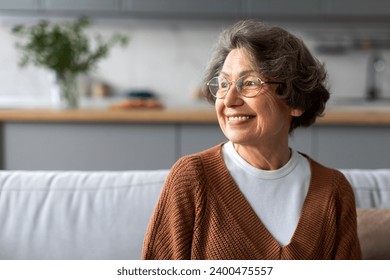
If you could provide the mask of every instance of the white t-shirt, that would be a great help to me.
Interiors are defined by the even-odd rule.
[[[263,224],[277,241],[283,246],[288,244],[296,229],[300,216],[303,204],[307,194],[310,182],[311,174],[309,160],[297,152],[293,150],[291,157],[287,164],[277,170],[266,171],[254,167],[247,162],[238,154],[234,148],[233,143],[229,141],[222,148],[223,157],[228,169],[236,183]]]

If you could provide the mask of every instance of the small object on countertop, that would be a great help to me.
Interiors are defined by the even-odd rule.
[[[91,89],[91,94],[93,98],[105,98],[111,96],[112,92],[112,88],[106,83],[102,82],[96,82],[92,84]]]
[[[155,98],[144,99],[140,98],[137,98],[133,99],[125,99],[115,103],[108,108],[117,110],[124,109],[160,109],[164,108],[164,107],[160,101]]]
[[[126,96],[131,99],[156,99],[157,97],[152,92],[148,91],[132,91],[128,93],[127,92]]]
[[[144,109],[162,109],[164,106],[152,92],[144,90],[138,90],[136,91],[132,91],[126,94],[126,99],[120,101],[115,103],[110,106],[110,109],[133,109],[137,108]]]

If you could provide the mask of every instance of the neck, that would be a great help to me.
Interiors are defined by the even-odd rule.
[[[233,144],[235,149],[240,156],[250,164],[255,167],[259,169],[266,170],[275,170],[279,169],[285,165],[289,160],[291,156],[291,151],[287,143],[281,147],[280,145],[274,146],[261,147],[257,146],[250,146],[238,144]]]

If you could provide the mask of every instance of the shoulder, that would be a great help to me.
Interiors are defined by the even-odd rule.
[[[170,173],[173,175],[177,174],[184,175],[188,174],[193,176],[195,172],[196,173],[203,172],[205,165],[212,164],[213,162],[217,162],[222,159],[221,152],[221,148],[223,144],[218,144],[220,145],[215,146],[203,151],[193,154],[184,156],[179,159],[173,166]]]
[[[305,156],[309,159],[312,175],[312,181],[320,185],[333,193],[343,199],[348,197],[350,198],[354,196],[352,188],[349,182],[345,176],[340,170],[333,168],[328,167],[323,165],[307,156]]]
[[[319,176],[324,178],[325,177],[329,178],[333,181],[337,183],[343,182],[348,183],[347,179],[346,178],[342,172],[337,169],[325,166],[316,161],[312,159],[309,159],[311,168],[313,172]]]
[[[167,183],[174,183],[174,185],[187,185],[202,184],[204,183],[209,172],[208,165],[215,161],[218,161],[221,157],[220,152],[222,144],[221,144],[205,150],[194,154],[184,156],[179,159],[172,167],[167,178]]]
[[[309,161],[310,167],[312,174],[312,175],[316,180],[318,176],[320,180],[325,178],[335,180],[339,180],[348,182],[348,181],[342,172],[337,169],[329,167],[326,166],[318,162],[307,155],[303,153],[299,153],[303,156]]]

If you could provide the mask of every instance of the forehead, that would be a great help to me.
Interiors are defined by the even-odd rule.
[[[249,57],[247,53],[244,49],[233,49],[228,55],[225,60],[225,61],[221,70],[222,75],[231,77],[232,76],[241,76],[247,74],[251,72],[255,72],[254,70],[254,66]]]

